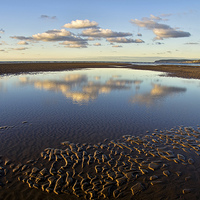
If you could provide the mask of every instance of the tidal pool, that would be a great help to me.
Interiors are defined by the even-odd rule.
[[[44,148],[50,146],[59,146],[61,141],[68,140],[81,143],[93,143],[102,142],[105,138],[112,139],[120,138],[123,135],[145,135],[147,130],[151,133],[154,129],[169,129],[175,126],[196,126],[199,122],[200,111],[199,107],[200,93],[200,81],[196,80],[166,77],[164,73],[120,68],[115,69],[90,69],[56,72],[50,72],[29,74],[25,74],[14,76],[3,76],[0,80],[0,149],[1,153],[14,158],[18,157],[22,160],[33,154],[39,153]]]

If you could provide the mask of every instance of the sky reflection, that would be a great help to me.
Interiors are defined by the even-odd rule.
[[[132,97],[130,101],[133,103],[138,103],[148,105],[154,104],[157,100],[163,99],[169,96],[172,96],[176,94],[186,92],[186,88],[178,87],[171,87],[158,84],[152,84],[152,88],[149,92],[142,94],[137,94]]]
[[[63,95],[67,98],[72,100],[73,102],[78,103],[89,102],[89,101],[97,99],[100,94],[108,94],[115,90],[130,90],[132,85],[139,85],[144,81],[140,80],[120,79],[120,76],[116,75],[113,75],[109,77],[105,80],[100,76],[94,76],[93,79],[84,74],[80,74],[76,73],[78,74],[71,74],[67,75],[59,80],[48,79],[42,80],[32,79],[32,80],[26,77],[21,77],[19,78],[20,84],[29,84],[33,85],[36,89],[53,91],[56,92],[62,92]]]
[[[185,87],[169,86],[162,84],[154,83],[150,82],[149,91],[144,92],[140,91],[141,84],[144,82],[147,84],[147,80],[131,79],[127,78],[127,79],[122,76],[116,75],[110,75],[106,77],[98,76],[94,76],[92,77],[87,74],[75,73],[71,74],[68,74],[63,77],[58,79],[52,78],[45,78],[44,80],[36,79],[31,79],[27,77],[20,77],[19,80],[20,84],[28,84],[33,85],[37,89],[49,91],[60,92],[68,99],[72,100],[75,103],[87,103],[94,100],[98,98],[99,95],[104,94],[109,94],[113,91],[119,90],[124,91],[126,90],[133,91],[133,85],[135,88],[136,93],[129,98],[129,102],[134,103],[144,104],[149,106],[150,105],[155,104],[157,100],[160,100],[170,96],[171,97],[177,94],[186,92],[187,89]]]

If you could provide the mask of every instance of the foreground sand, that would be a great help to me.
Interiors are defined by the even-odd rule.
[[[156,131],[138,136],[127,135],[114,141],[105,140],[104,142],[96,144],[81,144],[65,141],[61,147],[49,145],[49,148],[41,149],[41,154],[36,153],[20,160],[6,156],[1,151],[0,162],[0,199],[6,200],[27,200],[31,199],[35,200],[94,199],[134,199],[138,200],[177,199],[199,199],[200,195],[199,187],[200,181],[200,161],[199,157],[200,153],[200,132],[198,126],[196,129],[184,127],[179,127],[176,129]],[[189,78],[200,78],[199,71],[200,67],[156,66],[135,66],[122,63],[77,63],[67,64],[12,64],[0,65],[0,74],[17,74],[23,72],[51,71],[86,68],[113,67],[123,66],[128,68],[160,71],[167,72],[167,75]],[[5,133],[6,127],[0,127],[0,133]],[[23,155],[24,148],[19,148],[17,152]],[[9,147],[4,151],[9,151]],[[32,146],[28,148],[36,148]]]
[[[1,199],[38,199],[46,200],[50,199],[103,199],[107,198],[112,199],[164,199],[199,199],[200,195],[199,186],[200,182],[199,178],[200,172],[200,128],[194,129],[190,127],[178,127],[177,129],[165,130],[160,131],[156,130],[143,136],[138,136],[126,135],[116,140],[108,141],[106,138],[103,143],[93,144],[86,143],[82,144],[66,141],[62,142],[62,148],[58,149],[50,147],[43,150],[36,160],[29,159],[26,163],[19,163],[1,155],[0,168],[0,194]]]
[[[54,71],[69,70],[85,68],[113,68],[121,66],[133,69],[148,70],[158,71],[163,72],[167,72],[168,77],[169,76],[173,76],[178,77],[189,78],[200,79],[200,66],[196,66],[168,65],[158,65],[154,66],[148,65],[132,65],[128,63],[98,63],[77,62],[73,63],[35,63],[7,64],[0,64],[0,75],[11,74],[16,74],[26,72],[33,72],[50,71]]]

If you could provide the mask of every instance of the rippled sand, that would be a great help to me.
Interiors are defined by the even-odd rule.
[[[199,161],[200,149],[200,128],[184,127],[180,127],[169,130],[156,130],[143,136],[138,136],[126,135],[121,138],[114,140],[105,139],[103,143],[93,144],[87,143],[81,144],[66,140],[62,142],[62,148],[57,148],[51,147],[43,149],[41,153],[33,160],[31,155],[26,162],[21,163],[16,160],[12,160],[2,155],[0,163],[0,193],[1,199],[102,199],[106,198],[115,199],[115,198],[122,199],[199,199],[200,193],[199,189],[200,177]]]

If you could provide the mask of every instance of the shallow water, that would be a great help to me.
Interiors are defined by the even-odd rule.
[[[166,77],[164,73],[120,68],[118,69],[89,69],[59,72],[48,72],[36,74],[26,74],[15,76],[5,76],[0,78],[0,127],[7,126],[9,127],[0,129],[0,148],[1,154],[14,158],[18,157],[22,160],[29,156],[39,153],[43,148],[51,146],[59,146],[61,141],[68,140],[81,143],[93,143],[102,142],[105,138],[114,139],[119,138],[124,134],[139,135],[146,134],[147,130],[151,132],[155,129],[169,129],[175,126],[183,125],[186,126],[196,126],[199,122],[200,111],[199,107],[200,93],[200,80],[194,80]]]

